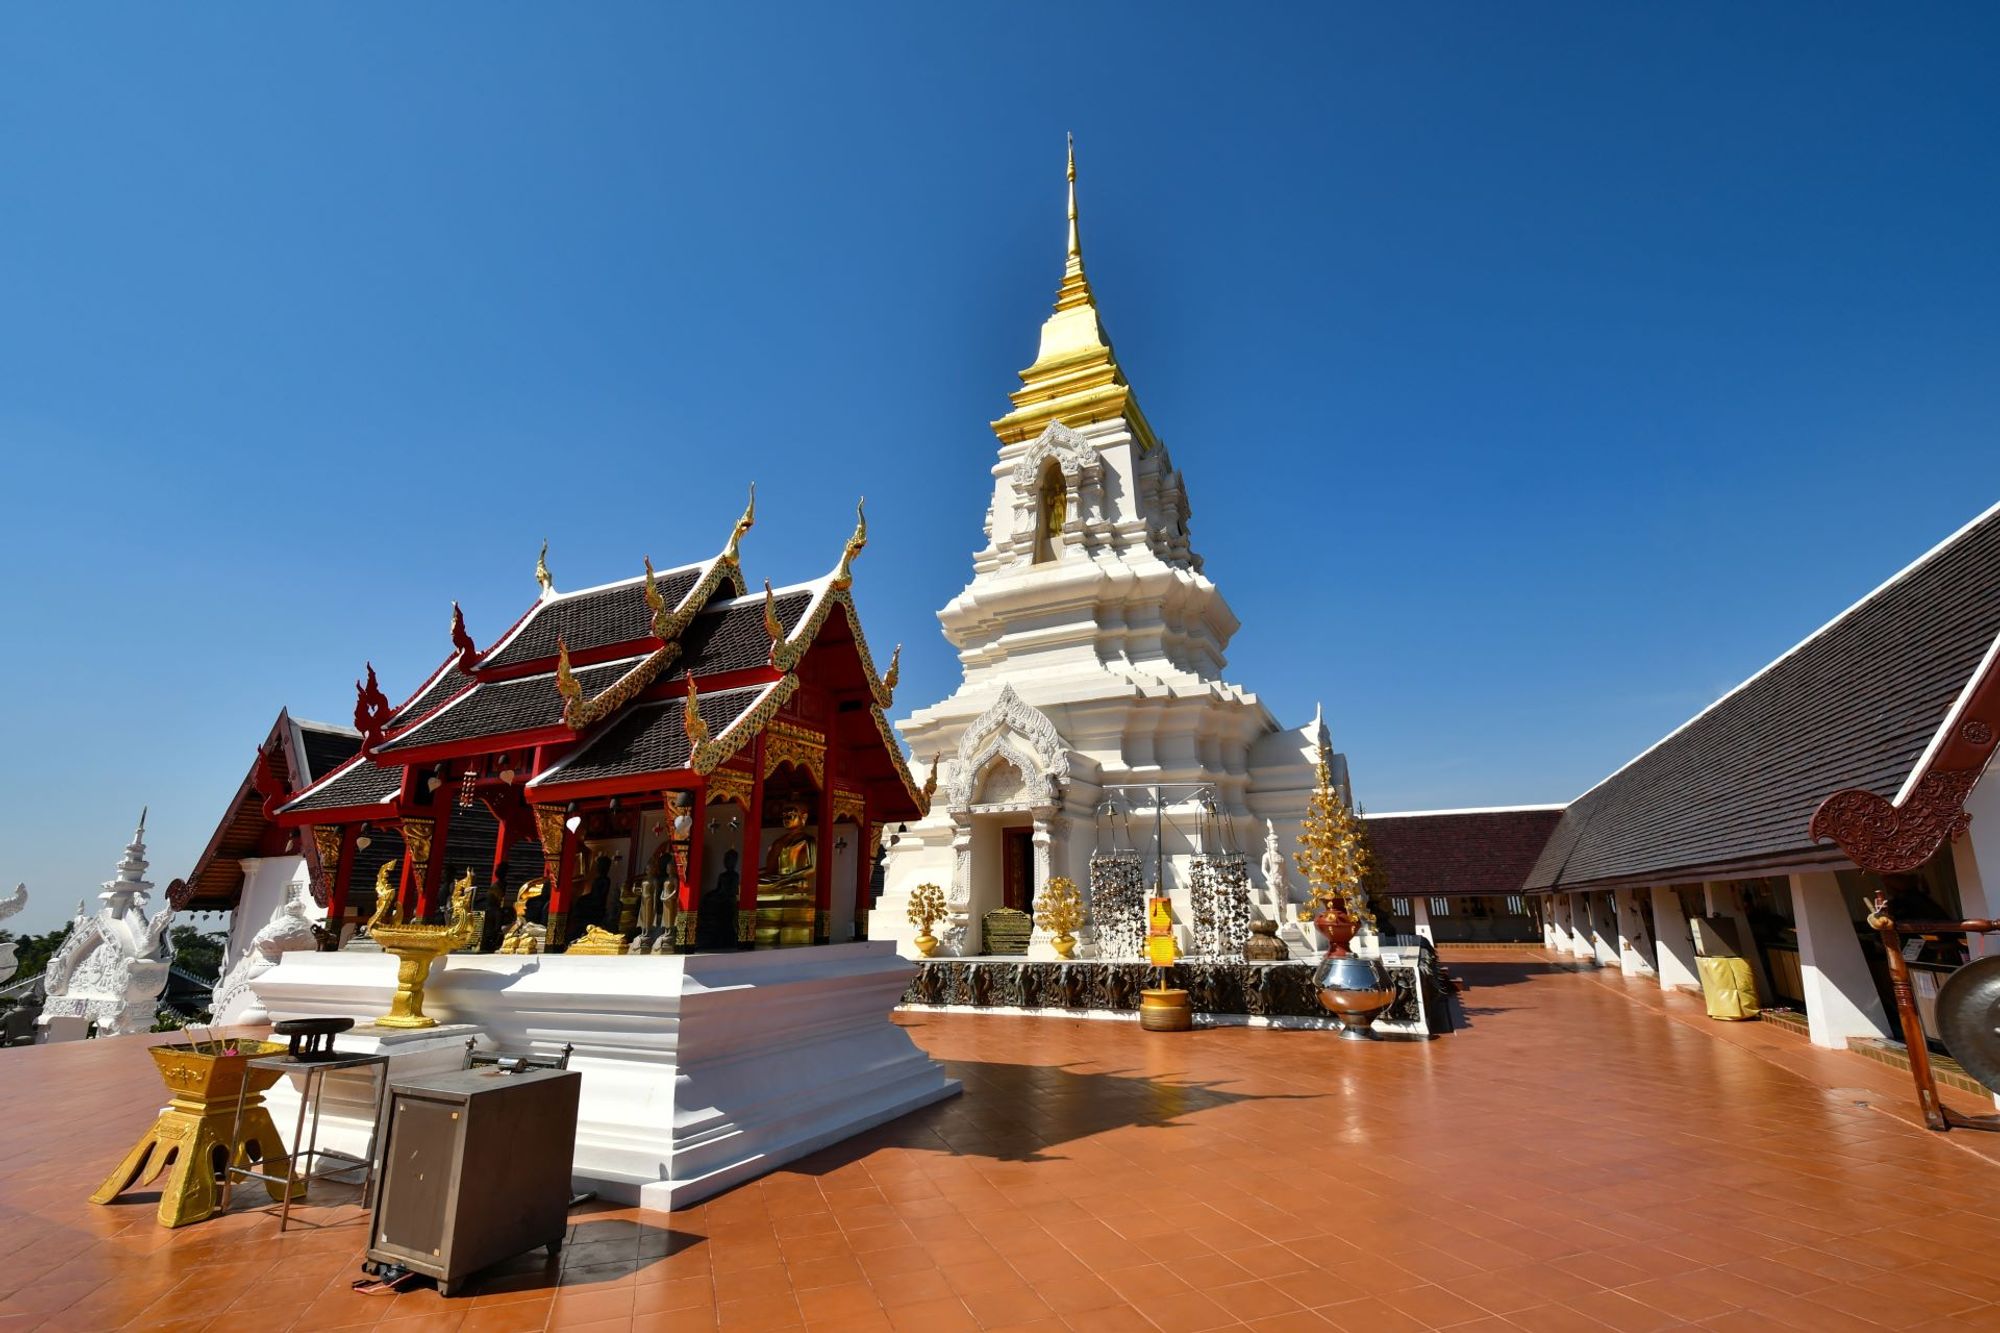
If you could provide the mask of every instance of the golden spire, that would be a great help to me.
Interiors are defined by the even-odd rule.
[[[546,557],[549,543],[546,537],[541,545],[536,565],[535,576],[540,587],[542,596],[547,597],[554,594],[552,578],[546,562]]]
[[[1143,452],[1157,441],[1137,406],[1102,325],[1082,259],[1073,135],[1067,158],[1067,242],[1063,275],[1053,312],[1042,327],[1036,362],[1021,373],[1022,387],[1010,396],[1015,409],[991,425],[1003,444],[1033,440],[1054,420],[1073,427],[1123,416]]]

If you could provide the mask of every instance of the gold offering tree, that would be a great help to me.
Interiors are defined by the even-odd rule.
[[[938,942],[932,932],[935,925],[946,918],[948,914],[942,889],[934,884],[921,884],[912,891],[907,915],[910,923],[918,928],[919,932],[915,942],[924,956],[930,956]]]
[[[1345,916],[1357,924],[1372,925],[1374,921],[1363,882],[1369,866],[1364,824],[1348,805],[1342,792],[1332,783],[1327,758],[1322,754],[1316,766],[1316,783],[1301,830],[1295,864],[1309,885],[1312,915]]]
[[[1085,917],[1081,896],[1074,880],[1059,876],[1050,879],[1035,905],[1035,914],[1040,925],[1051,932],[1053,946],[1059,956],[1065,959],[1072,957],[1076,943],[1074,932],[1083,924]]]

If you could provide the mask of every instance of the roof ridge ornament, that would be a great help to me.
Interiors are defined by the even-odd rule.
[[[745,509],[735,525],[723,553],[725,559],[734,562],[739,561],[740,542],[745,534],[755,525],[755,481],[750,483],[748,501]]]
[[[783,642],[785,637],[782,623],[776,610],[773,589],[770,581],[767,577],[763,582],[764,593],[763,602],[763,613],[764,627],[771,642],[771,656],[774,661],[779,647]]]
[[[844,590],[852,586],[853,579],[851,565],[867,544],[867,525],[865,515],[865,496],[857,502],[857,521],[853,532],[844,547],[841,558],[832,576],[831,586],[836,589]]]
[[[695,752],[708,743],[710,739],[709,729],[699,710],[698,692],[695,680],[690,669],[685,675],[687,690],[684,702],[683,720],[684,732],[690,747],[690,765],[694,762]]]
[[[469,671],[475,664],[480,655],[466,628],[462,611],[458,602],[453,600],[450,627],[450,635],[452,643],[457,652],[457,663],[461,670]]]
[[[572,670],[565,639],[558,633],[558,651],[555,675],[555,687],[558,694],[563,700],[565,717],[575,716],[573,711],[582,707],[584,700],[582,687]]]
[[[366,666],[365,684],[360,680],[355,681],[357,699],[354,715],[355,728],[361,733],[364,753],[371,750],[381,739],[393,714],[393,708],[379,686],[375,669],[370,661]]]
[[[550,545],[546,537],[542,542],[536,565],[535,576],[540,589],[540,597],[545,600],[556,595],[551,575],[545,559]]]
[[[893,648],[890,664],[881,679],[884,689],[892,693],[899,682],[900,674],[900,655],[902,644],[898,642]]]
[[[644,598],[651,612],[651,627],[656,637],[664,637],[661,633],[666,612],[664,596],[658,589],[653,565],[648,554],[643,558],[644,568]]]

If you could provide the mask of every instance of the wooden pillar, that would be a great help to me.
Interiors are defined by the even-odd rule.
[[[705,779],[699,779],[695,787],[686,795],[692,799],[687,811],[692,820],[685,850],[686,868],[679,886],[679,911],[692,910],[698,902],[702,888],[702,872],[704,853],[704,838],[707,812]]]
[[[834,784],[836,775],[834,730],[829,728],[815,816],[817,823],[817,843],[814,866],[814,894],[815,904],[812,942],[818,944],[830,942],[834,846]]]
[[[749,803],[746,813],[740,867],[737,937],[740,946],[754,945],[757,888],[762,862],[761,836],[764,804],[766,738],[761,731],[752,744],[752,782]]]
[[[496,818],[496,833],[494,850],[489,880],[490,885],[504,890],[504,874],[510,853],[511,831],[506,818]]]
[[[399,822],[405,850],[399,892],[399,906],[406,921],[417,919],[416,907],[420,904],[421,886],[427,882],[432,856],[435,820],[428,817],[405,816]]]
[[[548,909],[546,920],[549,930],[544,942],[545,951],[553,951],[555,931],[557,924],[555,891],[560,878],[563,847],[565,837],[565,815],[562,807],[554,805],[536,805],[532,808],[543,859],[543,883]]]
[[[453,805],[450,800],[439,800],[433,826],[432,851],[420,882],[416,907],[416,917],[420,920],[427,920],[440,900],[440,889],[447,867],[447,844],[449,825],[452,817]],[[438,795],[442,796],[446,790],[441,787]]]
[[[853,887],[854,899],[853,917],[858,938],[867,938],[868,890],[871,882],[879,834],[870,817],[872,804],[864,790],[862,818],[857,829],[858,838],[856,876]]]
[[[359,824],[346,824],[338,828],[331,858],[322,850],[322,865],[330,880],[327,899],[328,936],[322,947],[338,950],[342,931],[348,923],[350,885]],[[322,831],[315,826],[314,835],[317,841]]]
[[[575,895],[575,887],[578,838],[564,823],[562,827],[557,863],[557,875],[551,890],[545,947],[545,952],[560,952],[566,944],[567,917]]]

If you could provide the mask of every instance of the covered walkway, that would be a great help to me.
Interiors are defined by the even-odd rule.
[[[277,1235],[271,1217],[250,1211],[172,1233],[157,1229],[145,1199],[98,1208],[84,1199],[161,1101],[156,1075],[132,1038],[0,1052],[0,1327],[533,1329],[578,1327],[911,1329],[1340,1329],[1989,1328],[2000,1326],[2000,1167],[1969,1134],[1935,1135],[1912,1125],[1908,1092],[1888,1069],[1759,1025],[1710,1025],[1678,1012],[1679,997],[1526,949],[1459,956],[1469,1027],[1427,1045],[1337,1043],[1322,1033],[1233,1029],[1147,1035],[1130,1023],[953,1015],[910,1018],[915,1037],[966,1082],[966,1093],[679,1214],[580,1209],[559,1267],[527,1259],[449,1302],[429,1290],[381,1299],[350,1294],[364,1236],[353,1209],[325,1210],[326,1229]]]

